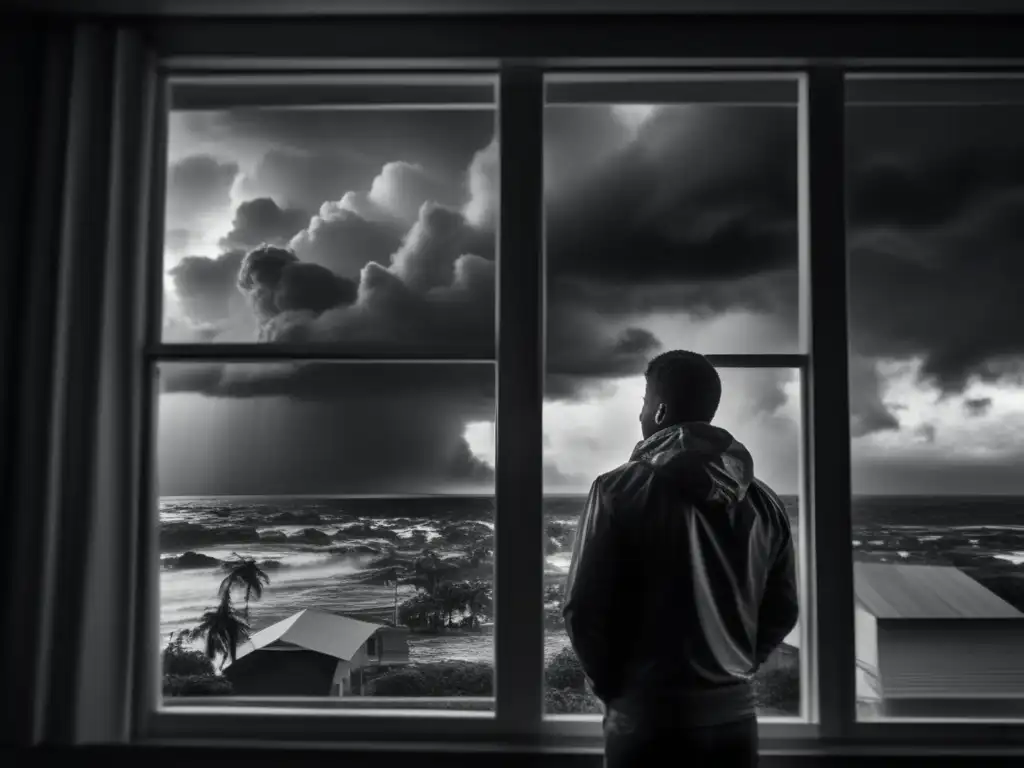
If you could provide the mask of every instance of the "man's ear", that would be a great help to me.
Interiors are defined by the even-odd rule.
[[[667,413],[667,407],[665,403],[660,403],[657,408],[654,416],[654,420],[655,424],[660,426],[665,420]]]

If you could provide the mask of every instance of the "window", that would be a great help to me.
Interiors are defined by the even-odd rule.
[[[160,386],[156,455],[160,529],[160,619],[165,707],[202,704],[204,694],[229,705],[276,697],[334,697],[333,706],[448,708],[453,697],[463,709],[494,710],[495,296],[498,161],[494,77],[379,77],[173,79],[168,131],[161,343],[156,354]],[[388,631],[388,664],[379,665],[376,634]]]
[[[983,499],[985,533],[910,532],[913,499],[905,494],[881,509],[865,492],[901,493],[954,476],[926,471],[917,459],[943,440],[937,413],[974,456],[1012,456],[1014,357],[1009,287],[979,268],[956,279],[1003,299],[964,308],[960,327],[920,319],[957,296],[927,261],[946,237],[1000,266],[1013,232],[1013,162],[997,163],[996,183],[969,173],[903,178],[886,156],[931,151],[944,160],[962,150],[942,137],[973,121],[967,141],[999,123],[1006,136],[983,151],[1011,159],[1011,104],[974,103],[928,122],[928,110],[953,109],[931,84],[924,106],[907,107],[910,90],[878,107],[865,78],[851,80],[848,109],[839,65],[781,74],[712,74],[693,70],[602,73],[511,61],[480,66],[491,75],[413,75],[401,61],[386,75],[291,74],[257,75],[180,74],[172,61],[161,276],[153,290],[157,332],[146,356],[157,375],[155,450],[161,600],[145,647],[187,665],[167,672],[161,705],[141,730],[155,736],[247,737],[265,727],[293,738],[492,738],[512,734],[593,745],[601,724],[566,647],[559,593],[582,500],[594,476],[623,462],[637,438],[644,365],[659,350],[683,347],[707,354],[720,367],[725,393],[718,421],[752,450],[757,473],[786,501],[798,546],[801,622],[757,680],[763,739],[924,739],[928,730],[901,730],[898,717],[951,715],[953,709],[857,706],[857,692],[888,690],[885,641],[932,656],[962,636],[916,645],[865,607],[862,566],[949,562],[1011,596],[1016,577],[1013,500]],[[365,670],[309,641],[340,621],[378,663]],[[948,188],[975,190],[961,204],[996,196],[985,237],[970,228],[982,213],[928,197]],[[227,621],[252,636],[203,660],[210,631],[180,632]],[[971,710],[984,718],[1017,717],[1018,698],[1006,691]],[[998,318],[983,358],[970,358],[979,324]],[[942,329],[951,340],[933,360],[917,335]],[[960,365],[975,377],[936,379],[928,362]],[[992,560],[978,561],[974,539],[988,539]],[[843,228],[843,184],[850,193],[849,231]],[[989,421],[998,440],[972,442]],[[947,515],[948,493],[926,514]],[[995,485],[997,465],[975,476]],[[922,299],[911,313],[898,292]],[[963,621],[964,635],[988,624]],[[907,128],[892,116],[913,111]],[[850,276],[842,270],[848,236]]]
[[[564,630],[561,613],[565,578],[577,523],[593,478],[625,462],[641,437],[638,424],[646,363],[658,352],[682,348],[707,354],[720,363],[724,398],[714,423],[732,432],[753,454],[756,475],[782,495],[799,538],[802,443],[800,296],[801,270],[798,203],[798,81],[788,76],[592,76],[580,74],[548,77],[545,112],[545,193],[547,277],[547,360],[544,416],[546,711],[550,714],[595,714],[602,709],[587,689]],[[801,629],[799,625],[761,670],[755,682],[761,716],[801,717]],[[629,625],[631,605],[623,605],[620,620]]]
[[[855,78],[847,85],[847,178],[849,225],[850,397],[853,469],[852,531],[854,552],[858,714],[861,719],[974,717],[979,718],[1021,717],[1024,668],[1019,652],[1024,634],[1024,544],[1019,428],[1024,421],[1021,375],[1024,348],[1019,317],[1024,205],[1024,83],[1015,78],[951,76],[925,78]]]

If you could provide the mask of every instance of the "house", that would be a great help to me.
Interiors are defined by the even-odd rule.
[[[856,686],[858,706],[863,716],[914,717],[963,716],[965,709],[983,716],[987,710],[1002,718],[1013,701],[1019,702],[1024,679],[1024,614],[961,571],[951,566],[854,562],[856,659]],[[800,646],[800,629],[798,625],[763,666],[768,669],[793,663],[793,656]]]
[[[1024,688],[1024,614],[955,567],[856,562],[855,567],[855,626],[858,673],[857,690],[862,708],[875,715],[906,717],[962,716],[966,710],[980,715],[989,710],[1006,716],[1007,708]]]
[[[256,633],[238,650],[235,662],[226,668],[224,674],[232,682],[236,696],[337,696],[358,695],[362,692],[364,676],[409,663],[408,629],[367,622],[328,612],[305,609]]]

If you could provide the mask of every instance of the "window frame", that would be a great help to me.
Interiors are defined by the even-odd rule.
[[[249,27],[256,37],[247,42],[221,34],[224,26],[246,28],[246,22],[173,20],[157,22],[154,38],[163,55],[153,158],[148,270],[162,264],[166,143],[167,77],[173,72],[257,71],[271,63],[275,72],[352,70],[405,71],[426,65],[448,71],[480,69],[499,72],[498,133],[518,139],[501,143],[496,355],[498,394],[497,508],[515,509],[542,499],[540,443],[544,364],[544,292],[542,162],[543,74],[570,69],[669,71],[673,73],[788,71],[801,73],[799,197],[802,353],[790,355],[710,355],[718,366],[799,368],[802,419],[801,586],[807,610],[802,649],[802,705],[809,721],[766,717],[761,723],[762,753],[812,749],[853,752],[926,744],[942,747],[1024,744],[1023,721],[913,720],[857,721],[855,703],[847,352],[844,153],[845,75],[860,72],[1019,71],[1021,61],[995,58],[1014,51],[1006,30],[985,26],[993,59],[966,61],[963,23],[954,38],[930,21],[932,37],[909,59],[903,22],[881,27],[870,58],[856,44],[840,43],[841,50],[861,51],[858,57],[784,58],[778,54],[800,48],[792,34],[759,47],[743,35],[752,20],[737,19],[736,31],[719,49],[757,58],[711,58],[714,47],[706,35],[692,37],[694,59],[642,58],[678,50],[678,26],[640,21],[626,24],[656,33],[656,39],[639,46],[625,32],[609,45],[617,58],[592,58],[608,42],[587,25],[559,59],[546,27],[549,56],[518,56],[533,45],[517,39],[495,46],[503,55],[495,59],[470,58],[493,41],[506,39],[492,30],[479,41],[429,39],[407,48],[417,59],[327,60],[327,53],[342,47],[314,23],[284,22],[286,27],[315,32],[306,58],[254,59],[268,31]],[[157,708],[158,587],[153,449],[142,469],[140,589],[133,690],[137,692],[133,732],[139,742],[163,742],[270,739],[292,742],[332,742],[365,749],[367,742],[415,742],[424,748],[532,749],[563,746],[586,752],[601,750],[597,717],[543,715],[542,516],[538,514],[496,536],[495,597],[497,619],[495,645],[496,696],[494,713],[407,710],[345,711],[279,708],[191,707]],[[321,350],[212,345],[169,352],[158,343],[162,319],[160,281],[150,278],[147,360],[164,359],[279,359],[283,356],[340,359]],[[143,444],[152,447],[155,434],[156,399],[154,381],[144,394]],[[342,36],[360,53],[371,44],[353,29]],[[686,25],[702,28],[730,27],[723,20],[690,19]],[[504,583],[534,593],[535,606],[500,587]],[[403,19],[367,22],[402,29]],[[801,45],[810,53],[822,42],[808,38]],[[443,50],[455,58],[418,57]],[[394,44],[397,51],[410,33],[406,28]],[[516,647],[516,654],[498,654],[498,647]],[[517,681],[502,693],[502,678]],[[828,504],[829,515],[814,514]]]

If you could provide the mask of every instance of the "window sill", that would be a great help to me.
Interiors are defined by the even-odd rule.
[[[599,715],[565,715],[544,717],[533,734],[514,733],[497,720],[493,712],[454,710],[345,710],[336,708],[306,709],[247,707],[176,706],[153,712],[136,740],[138,745],[182,748],[253,747],[269,750],[338,750],[347,752],[479,754],[600,755],[604,749]],[[823,739],[817,726],[794,718],[761,718],[760,723],[760,746],[762,755],[782,757],[939,755],[943,756],[995,756],[1024,754],[1024,722],[916,721],[861,722],[853,724],[845,738]]]

